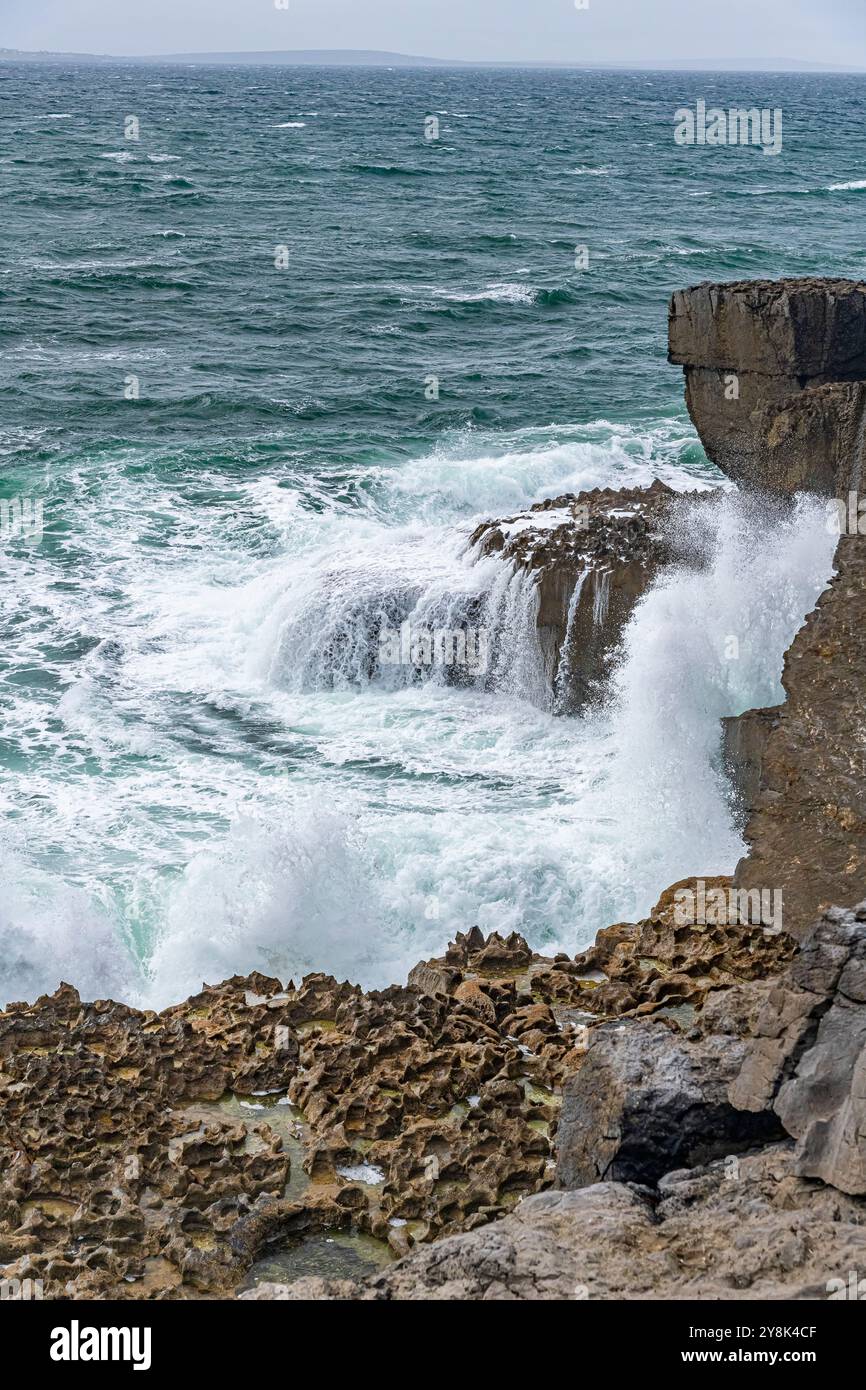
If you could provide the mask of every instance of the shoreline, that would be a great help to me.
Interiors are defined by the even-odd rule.
[[[417,963],[404,984],[368,991],[317,972],[289,985],[258,972],[233,977],[157,1014],[106,1000],[84,1003],[71,986],[0,1013],[0,1262],[6,1280],[41,1280],[45,1298],[269,1299],[818,1298],[866,1257],[866,901],[866,767],[862,750],[862,693],[866,685],[866,575],[860,534],[839,537],[834,574],[785,655],[785,704],[726,718],[718,734],[740,802],[749,850],[731,877],[691,877],[667,888],[646,920],[610,925],[578,956],[535,954],[519,934],[459,933],[441,957]],[[803,491],[830,500],[858,491],[866,458],[866,283],[813,280],[699,285],[672,298],[669,357],[685,369],[687,403],[709,457],[773,517]],[[676,497],[659,483],[651,489],[566,495],[479,529],[476,542],[503,551],[539,583],[538,640],[551,699],[564,677],[571,709],[591,704],[608,677],[623,627],[668,562],[663,534]],[[728,908],[770,894],[770,923]]]

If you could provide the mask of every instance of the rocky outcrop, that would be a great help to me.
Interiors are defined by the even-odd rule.
[[[709,457],[736,483],[787,497],[800,489],[843,499],[860,488],[866,451],[866,283],[824,279],[785,279],[700,285],[674,293],[669,307],[669,360],[685,368],[687,407]]]
[[[663,1022],[629,1020],[594,1028],[582,1066],[566,1081],[557,1144],[557,1187],[570,1189],[608,1181],[655,1185],[664,1174],[677,1168],[697,1166],[717,1157],[739,1152],[783,1135],[780,1123],[762,1109],[746,1117],[731,1104],[727,1094],[745,1055],[746,1043],[734,1034],[718,1033],[685,1037]]]
[[[361,1281],[314,1279],[259,1287],[243,1297],[354,1300],[823,1299],[845,1293],[866,1255],[864,1060],[866,1056],[866,908],[865,903],[854,913],[832,910],[777,979],[757,979],[708,991],[686,1027],[664,1013],[649,1019],[638,1014],[593,1026],[584,1058],[565,1084],[557,1144],[557,1189],[525,1197],[510,1215],[487,1226],[418,1248],[394,1265]]]
[[[752,779],[749,814],[744,832],[750,851],[736,868],[735,881],[740,887],[782,891],[784,929],[801,939],[817,916],[833,903],[849,907],[861,899],[866,881],[866,729],[863,710],[866,687],[866,538],[848,535],[840,540],[836,555],[836,575],[801,628],[785,658],[783,684],[788,698],[784,705],[763,713],[756,755],[758,772]]]
[[[793,963],[770,992],[756,1026],[756,1040],[749,1046],[740,1072],[729,1091],[732,1104],[758,1114],[772,1106],[788,1133],[798,1140],[792,1170],[803,1177],[819,1178],[846,1193],[866,1194],[866,901],[852,913],[833,908],[810,933]]]
[[[857,535],[840,541],[836,576],[786,656],[786,705],[726,721],[725,750],[737,780],[751,850],[732,879],[704,879],[701,891],[782,890],[784,932],[731,915],[683,918],[677,908],[699,890],[694,879],[669,888],[645,921],[612,925],[577,958],[538,956],[520,935],[461,933],[440,958],[418,963],[405,985],[368,993],[318,973],[287,985],[259,974],[227,981],[159,1015],[104,1001],[83,1003],[71,987],[0,1014],[0,1271],[6,1279],[42,1279],[45,1297],[356,1299],[824,1298],[866,1262],[866,906],[861,900],[866,854],[862,693],[866,686],[866,572]],[[801,487],[830,494],[859,484],[862,455],[866,285],[810,281],[698,287],[673,298],[670,354],[686,366],[689,407],[710,453],[735,480],[782,495]],[[561,497],[475,531],[474,546],[538,577],[538,625],[550,685],[560,709],[580,708],[598,691],[632,608],[671,553],[676,496],[658,483],[652,489]],[[368,1277],[275,1278],[272,1257],[345,1237],[373,1241],[389,1265]]]
[[[504,560],[535,575],[538,589],[537,629],[547,685],[556,711],[573,714],[594,698],[602,688],[629,617],[661,566],[671,558],[667,526],[681,496],[658,480],[648,488],[600,489],[548,499],[513,517],[484,522],[474,530],[470,543],[480,555],[500,554]],[[690,493],[689,499],[712,497],[711,493]]]
[[[783,934],[768,933],[761,924],[742,920],[742,914],[727,913],[724,922],[677,921],[677,896],[684,890],[696,897],[701,884],[706,895],[719,888],[729,896],[733,880],[716,876],[703,880],[683,879],[665,891],[646,919],[636,924],[618,924],[598,932],[594,945],[576,958],[576,966],[585,973],[598,972],[602,977],[593,992],[593,1010],[601,1016],[615,1016],[655,1014],[671,1018],[680,1026],[691,1027],[697,1011],[709,993],[750,981],[772,978],[793,955],[793,943]]]
[[[686,933],[673,919],[671,889],[645,924],[622,924],[581,957],[540,957],[517,935],[459,934],[442,958],[418,963],[407,986],[368,993],[322,975],[309,975],[298,987],[258,974],[204,989],[185,1003],[157,1015],[106,1002],[84,1003],[69,985],[31,1005],[13,1004],[0,1017],[0,1266],[6,1278],[43,1279],[46,1297],[194,1298],[228,1294],[249,1282],[266,1252],[306,1243],[327,1231],[376,1239],[394,1254],[503,1218],[522,1198],[552,1185],[563,1080],[580,1069],[591,1033],[608,1019],[664,1018],[672,1029],[693,1028],[695,1011],[787,961],[790,944],[747,927]]]
[[[866,675],[866,540],[860,533],[857,501],[866,453],[866,282],[806,279],[700,285],[674,294],[670,307],[670,359],[685,366],[687,406],[709,455],[733,480],[767,494],[790,495],[803,488],[842,501],[845,520],[836,555],[836,574],[786,655],[783,677],[786,704],[725,719],[723,751],[737,797],[749,852],[735,869],[737,887],[782,893],[784,928],[800,939],[830,903],[850,906],[862,897],[866,859],[866,752],[862,712]]]

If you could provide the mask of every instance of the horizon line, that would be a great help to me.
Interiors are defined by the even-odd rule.
[[[776,72],[857,74],[866,72],[866,67],[788,59],[623,59],[603,58],[581,59],[476,59],[440,58],[373,49],[222,50],[140,54],[117,54],[47,50],[28,50],[0,47],[0,61],[22,60],[79,61],[135,63],[195,63],[217,65],[221,62],[241,65],[258,60],[284,66],[329,66],[327,59],[341,59],[334,66],[388,67],[395,62],[403,66],[457,67],[515,67],[553,69],[622,69],[635,71],[752,72],[772,73]]]

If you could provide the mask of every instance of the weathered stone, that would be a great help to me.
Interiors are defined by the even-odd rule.
[[[555,710],[564,713],[576,712],[601,692],[628,618],[663,563],[671,557],[665,524],[682,495],[656,480],[649,488],[601,489],[548,499],[513,517],[481,523],[470,540],[481,555],[497,553],[515,566],[536,574],[538,593],[537,629],[547,684]],[[687,493],[689,499],[709,500],[713,493]]]
[[[703,880],[685,879],[666,889],[646,920],[636,924],[619,924],[599,932],[594,946],[576,958],[575,966],[582,972],[603,972],[605,978],[592,989],[590,1006],[595,1013],[616,1015],[665,1012],[687,1024],[688,1014],[702,1003],[708,991],[775,974],[792,955],[794,945],[785,936],[767,932],[761,924],[735,921],[716,923],[686,923],[677,921],[677,893],[686,889],[696,896],[701,882],[706,894],[717,888],[729,893],[733,883],[728,877],[710,876]]]
[[[747,1049],[743,1065],[729,1092],[732,1103],[748,1111],[763,1111],[771,1104],[788,1132],[798,1140],[794,1171],[806,1177],[816,1177],[850,1194],[866,1193],[866,902],[852,913],[833,909],[817,925],[804,942],[800,953],[769,995],[757,1025],[757,1038]]]
[[[660,1201],[654,1207],[640,1189],[610,1181],[575,1191],[546,1192],[524,1199],[512,1214],[494,1224],[417,1249],[388,1269],[348,1287],[344,1281],[312,1286],[309,1280],[258,1294],[289,1299],[310,1295],[364,1300],[505,1301],[551,1299],[573,1301],[656,1299],[822,1299],[847,1282],[850,1270],[863,1270],[866,1259],[866,1205],[792,1173],[790,1148],[781,1144],[752,1155],[733,1157],[701,1168],[670,1173],[659,1184]]]
[[[669,313],[669,359],[676,364],[721,370],[733,368],[772,377],[849,379],[866,376],[866,284],[855,280],[814,278],[753,280],[716,284],[708,282],[673,293]]]
[[[845,280],[791,279],[699,285],[673,294],[669,311],[669,360],[685,367],[687,407],[709,457],[735,482],[787,497],[800,489],[840,498],[859,488],[866,459],[866,283]]]
[[[673,1034],[665,1023],[631,1019],[594,1028],[582,1066],[565,1082],[558,1138],[557,1187],[571,1189],[609,1181],[654,1185],[663,1174],[679,1167],[693,1166],[779,1136],[780,1128],[774,1118],[763,1113],[747,1118],[732,1107],[727,1088],[738,1072],[746,1044],[735,1037],[713,1035],[692,1042]]]
[[[69,985],[32,1005],[16,1004],[0,1015],[0,1262],[10,1274],[47,1280],[45,1295],[132,1298],[213,1296],[235,1289],[262,1249],[340,1226],[376,1236],[402,1254],[414,1243],[493,1220],[550,1181],[560,1079],[579,1060],[575,1034],[555,1021],[551,1006],[571,1003],[583,993],[571,961],[535,958],[522,937],[471,931],[448,948],[455,963],[424,961],[412,973],[413,985],[368,993],[315,973],[296,986],[258,975],[234,978],[158,1015],[104,1002],[85,1004]],[[517,1026],[529,1042],[517,1041],[502,1024],[518,1007],[516,977],[534,975],[538,1003]],[[292,1172],[287,1144],[303,1156]]]

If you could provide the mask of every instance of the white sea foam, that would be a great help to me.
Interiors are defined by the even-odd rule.
[[[535,302],[537,291],[531,287],[511,282],[492,282],[479,291],[444,290],[440,289],[434,290],[434,297],[461,303],[488,302],[498,302],[518,304],[530,304]]]
[[[343,1166],[336,1169],[337,1174],[351,1182],[356,1182],[370,1186],[377,1186],[385,1182],[386,1175],[383,1170],[371,1164],[361,1164],[350,1166]]]
[[[859,179],[846,182],[835,183],[828,186],[828,191],[849,191],[866,189],[866,179]]]
[[[165,1006],[211,981],[256,968],[287,978],[318,968],[376,987],[404,978],[411,965],[469,926],[524,931],[537,946],[578,950],[600,926],[637,915],[676,877],[731,869],[741,848],[718,776],[719,717],[780,698],[781,655],[829,572],[832,537],[807,503],[786,523],[753,517],[734,500],[682,530],[681,543],[691,564],[660,582],[633,617],[608,709],[584,719],[554,717],[540,679],[534,584],[493,557],[479,561],[466,544],[478,518],[515,513],[534,499],[597,485],[636,485],[660,474],[682,489],[697,481],[677,460],[685,439],[677,420],[643,432],[604,425],[517,433],[497,451],[471,434],[408,466],[365,475],[364,509],[336,502],[306,474],[240,483],[220,506],[191,508],[154,474],[129,471],[122,451],[72,475],[76,524],[62,587],[48,558],[36,550],[4,575],[21,618],[11,658],[20,670],[46,669],[54,681],[36,690],[10,680],[3,732],[31,762],[25,796],[8,787],[4,895],[0,916],[5,997],[33,997],[67,977],[88,993]],[[494,637],[486,679],[450,686],[440,673],[377,673],[371,662],[382,612],[433,626],[486,625]],[[96,630],[101,640],[71,672],[63,647]],[[111,555],[111,584],[95,589],[91,574]],[[740,659],[724,660],[724,638],[740,634]],[[60,654],[53,668],[45,655],[48,635]]]

